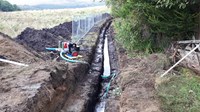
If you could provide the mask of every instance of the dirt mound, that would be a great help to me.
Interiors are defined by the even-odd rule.
[[[61,40],[65,41],[65,39],[59,37],[53,34],[43,30],[37,30],[30,28],[26,28],[21,34],[17,36],[16,41],[17,42],[22,45],[23,45],[28,48],[26,49],[34,50],[38,52],[43,52],[45,51],[45,47],[57,47],[58,45],[58,41]]]
[[[64,23],[59,25],[52,28],[48,29],[37,30],[32,28],[26,28],[20,35],[16,36],[18,37],[14,40],[18,43],[22,45],[31,52],[41,58],[45,60],[56,58],[57,54],[54,54],[47,52],[45,48],[48,47],[57,47],[59,41],[67,41],[71,40],[71,32],[72,28],[71,28],[72,23],[70,22],[66,22]]]
[[[0,33],[0,57],[6,59],[20,62],[25,63],[31,63],[36,61],[39,60],[35,55],[30,52],[21,45],[20,45],[17,43],[12,39],[8,36],[2,33]]]
[[[57,36],[60,36],[64,38],[64,39],[71,40],[70,36],[71,38],[72,26],[72,22],[66,22],[64,23],[49,29],[43,29],[43,30],[53,34]]]

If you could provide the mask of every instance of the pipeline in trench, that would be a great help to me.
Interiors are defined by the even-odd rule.
[[[104,38],[103,53],[103,72],[101,76],[100,85],[101,85],[100,90],[98,97],[99,98],[96,104],[95,109],[94,111],[97,112],[104,112],[106,107],[106,103],[107,97],[110,87],[112,81],[116,75],[116,70],[111,70],[111,64],[109,63],[113,62],[112,58],[110,59],[111,56],[109,55],[110,53],[109,54],[110,49],[109,49],[111,46],[109,46],[109,42],[113,40],[108,38],[111,38],[111,33],[110,35],[109,28],[111,23],[110,23],[107,29],[105,29],[103,37]],[[112,44],[112,48],[114,48],[114,45]]]
[[[113,21],[109,21],[102,29],[99,35],[99,44],[97,45],[96,52],[97,50],[96,54],[98,55],[94,56],[98,59],[97,60],[99,59],[96,57],[100,56],[101,58],[101,62],[99,63],[103,63],[101,65],[101,74],[99,74],[99,80],[98,89],[96,93],[93,94],[95,94],[93,99],[91,103],[89,104],[93,104],[92,109],[89,109],[89,111],[94,112],[104,112],[106,103],[104,99],[106,98],[106,88],[108,84],[108,82],[104,82],[102,79],[102,77],[109,77],[111,72],[110,69],[109,51],[108,48],[108,40],[107,36],[108,34],[108,30],[112,22]]]
[[[107,35],[105,35],[104,45],[103,56],[104,57],[103,60],[104,58],[103,65],[103,73],[102,77],[109,77],[110,75],[110,71],[111,73],[110,68],[109,56],[108,49],[108,42]],[[106,85],[108,85],[108,83],[101,81],[101,86],[102,88],[100,92],[100,98],[97,104],[96,103],[95,112],[104,112],[106,104],[106,102],[104,98],[105,98],[107,93],[105,92],[107,92],[106,89]]]
[[[111,23],[110,19],[109,21],[104,24],[100,31],[97,43],[96,44],[96,48],[94,52],[94,58],[91,65],[88,75],[86,75],[86,80],[77,87],[78,92],[72,93],[76,96],[77,94],[77,97],[73,97],[73,96],[67,99],[66,103],[63,109],[62,108],[63,112],[75,111],[78,112],[104,112],[106,105],[107,93],[108,95],[109,87],[110,85],[114,75],[110,75],[114,72],[110,63],[112,64],[114,59],[113,59],[111,54],[108,52],[110,51],[108,47],[112,41],[112,40],[109,35],[109,30]],[[114,45],[109,46],[114,48]],[[111,55],[111,59],[110,61],[110,57]],[[115,50],[111,51],[112,52]]]

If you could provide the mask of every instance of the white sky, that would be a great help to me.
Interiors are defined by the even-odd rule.
[[[6,0],[8,1],[12,4],[23,5],[30,5],[45,4],[59,4],[70,3],[77,2],[75,3],[80,2],[91,2],[94,0]],[[97,1],[99,0],[95,0]]]

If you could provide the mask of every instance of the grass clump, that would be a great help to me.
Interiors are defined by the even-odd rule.
[[[187,69],[182,69],[181,72],[182,75],[180,76],[175,76],[171,77],[169,81],[163,83],[158,86],[157,91],[159,97],[161,102],[161,107],[164,112],[199,112],[200,106],[200,78],[197,76],[193,75],[194,73]]]

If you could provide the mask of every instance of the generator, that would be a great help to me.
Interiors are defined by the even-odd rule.
[[[79,55],[80,48],[79,45],[78,47],[76,43],[64,42],[59,41],[59,48],[64,51],[63,52],[64,54],[65,52],[67,56],[75,57]]]
[[[61,53],[63,53],[61,54],[67,58],[74,59],[82,56],[79,55],[80,47],[75,43],[65,42],[59,41],[58,46],[58,48],[46,48],[46,50],[53,51],[57,51]]]

